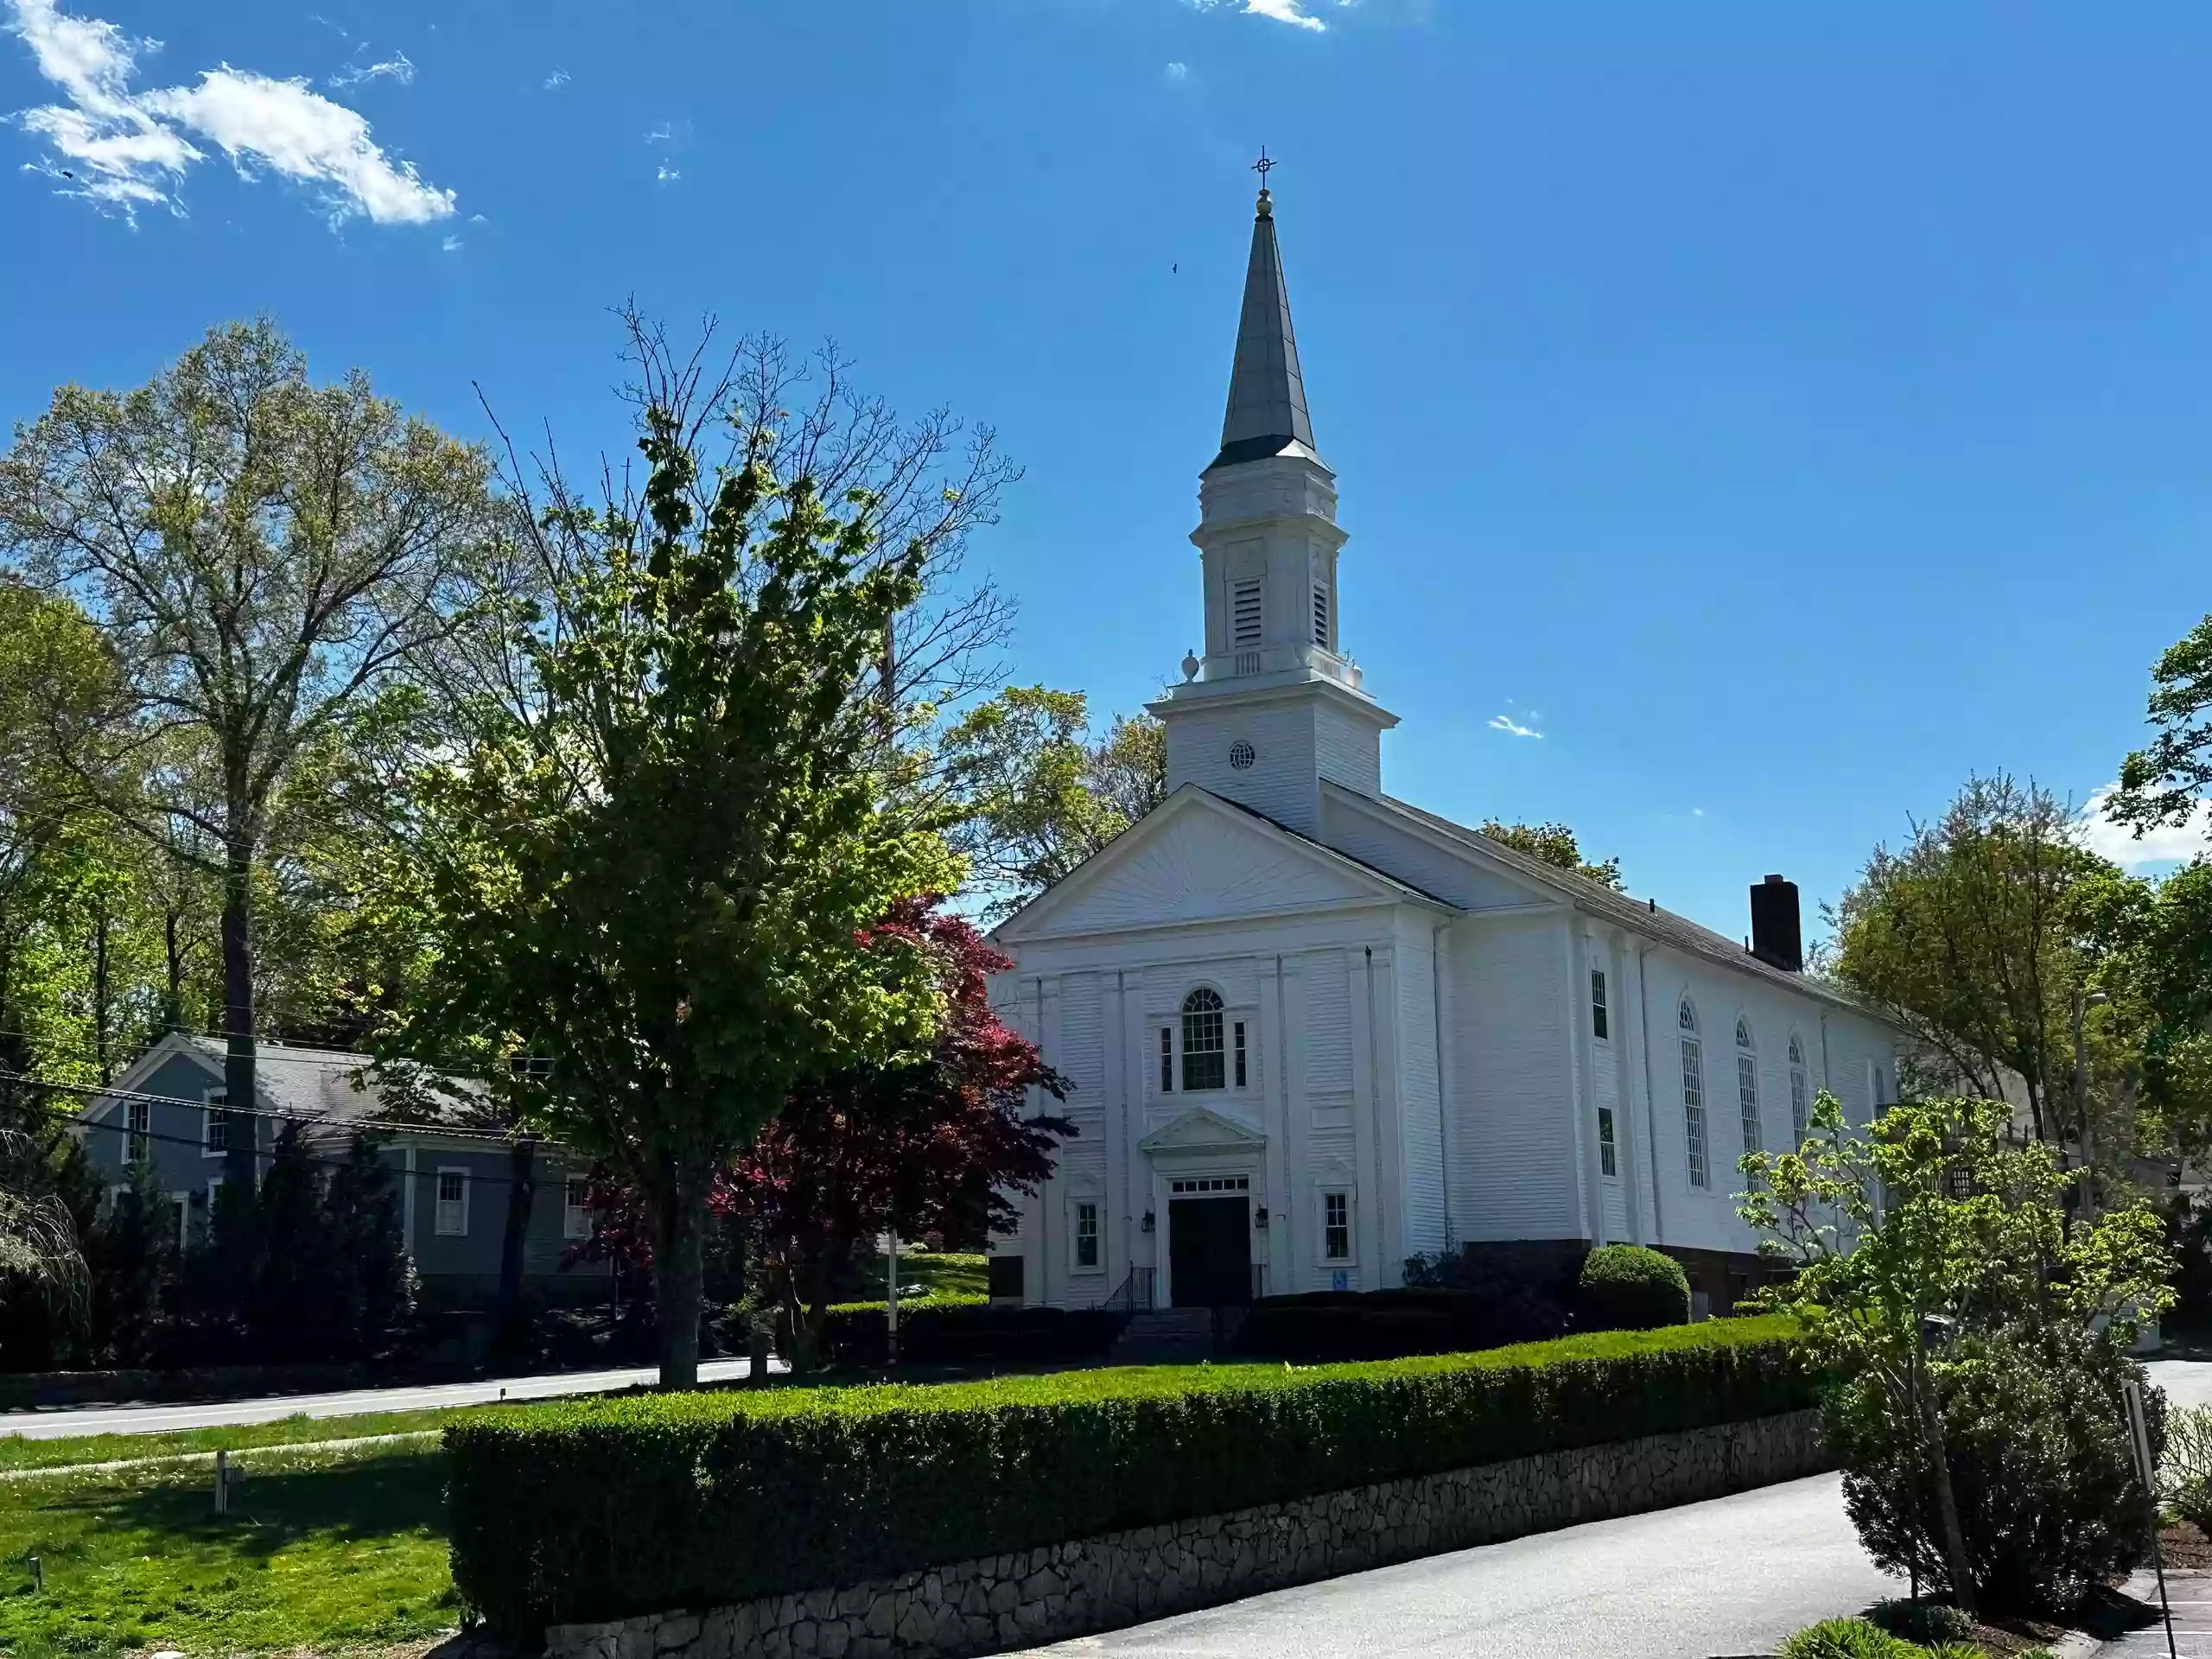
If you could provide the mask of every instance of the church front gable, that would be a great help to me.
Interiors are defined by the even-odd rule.
[[[1185,789],[1060,884],[1002,925],[998,937],[1007,944],[1217,921],[1228,921],[1399,901],[1412,896],[1407,888],[1195,789]]]

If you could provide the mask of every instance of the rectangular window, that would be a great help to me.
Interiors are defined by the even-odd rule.
[[[1164,1094],[1173,1093],[1173,1035],[1171,1028],[1164,1027],[1160,1030],[1160,1091]]]
[[[1602,1174],[1608,1178],[1617,1178],[1618,1173],[1613,1109],[1608,1107],[1600,1107],[1598,1111],[1599,1141]]]
[[[1808,1130],[1808,1107],[1806,1071],[1801,1067],[1793,1067],[1790,1071],[1790,1097],[1795,1147],[1802,1148]]]
[[[1606,1039],[1609,1036],[1606,976],[1603,970],[1594,969],[1590,973],[1591,988],[1591,1011],[1592,1034],[1597,1039]]]
[[[1233,1026],[1234,1071],[1235,1087],[1242,1090],[1247,1086],[1248,1071],[1247,1068],[1246,1027],[1244,1022],[1237,1021]]]
[[[589,1183],[587,1178],[571,1178],[565,1181],[563,1218],[563,1237],[570,1240],[587,1239],[592,1235],[589,1209]]]
[[[1188,1012],[1182,1016],[1184,1030],[1183,1086],[1185,1091],[1220,1090],[1225,1086],[1225,1059],[1224,1044],[1223,1017],[1217,1007]]]
[[[1075,1207],[1074,1261],[1077,1269],[1096,1269],[1100,1263],[1099,1206],[1096,1202],[1081,1201]]]
[[[1318,586],[1313,589],[1313,607],[1314,644],[1325,648],[1330,645],[1329,605],[1327,592],[1325,588]]]
[[[1706,1128],[1701,1066],[1701,1045],[1698,1039],[1684,1037],[1680,1043],[1688,1180],[1692,1186],[1700,1188],[1707,1186]]]
[[[1262,584],[1259,579],[1245,579],[1235,582],[1232,593],[1232,639],[1234,647],[1241,651],[1258,648],[1262,639]]]
[[[231,1148],[234,1123],[243,1146],[245,1126],[240,1115],[234,1115],[226,1109],[226,1092],[221,1089],[207,1091],[203,1132],[203,1149],[206,1155],[225,1155]]]
[[[1750,1054],[1738,1054],[1738,1059],[1739,1108],[1744,1150],[1747,1154],[1763,1151],[1763,1137],[1760,1117],[1756,1059]]]
[[[150,1103],[145,1101],[135,1100],[126,1103],[126,1159],[129,1163],[135,1165],[145,1162],[149,1155],[150,1125]]]
[[[1351,1251],[1349,1217],[1349,1192],[1341,1191],[1325,1192],[1322,1196],[1323,1217],[1323,1254],[1325,1261],[1343,1262],[1351,1260]]]
[[[436,1174],[435,1233],[442,1236],[465,1236],[468,1230],[468,1176],[467,1171],[457,1169],[440,1169]]]

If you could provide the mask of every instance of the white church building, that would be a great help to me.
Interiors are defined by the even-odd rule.
[[[1385,792],[1381,735],[1395,723],[1344,652],[1337,479],[1318,454],[1304,393],[1269,194],[1260,193],[1220,452],[1200,476],[1204,649],[1152,711],[1166,724],[1169,796],[1163,805],[998,928],[994,939],[1016,965],[994,986],[1003,1013],[1076,1087],[1063,1109],[1080,1128],[1012,1236],[997,1240],[994,1291],[1042,1305],[1221,1306],[1288,1292],[1398,1286],[1409,1255],[1473,1249],[1565,1273],[1595,1243],[1644,1243],[1683,1261],[1701,1310],[1726,1308],[1758,1270],[1753,1236],[1733,1212],[1743,1151],[1793,1144],[1816,1090],[1834,1091],[1857,1121],[1891,1094],[1897,1035],[1853,1001],[1803,974],[1796,888],[1774,875],[1751,888],[1752,938],[1745,944],[1522,854]]]

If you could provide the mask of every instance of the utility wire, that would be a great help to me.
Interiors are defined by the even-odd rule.
[[[366,1117],[356,1118],[312,1116],[270,1109],[225,1105],[205,1107],[240,1116],[329,1128],[411,1132],[449,1138],[480,1139],[510,1145],[524,1138],[551,1145],[545,1136],[525,1136],[510,1131],[448,1126],[434,1121]],[[99,1099],[190,1107],[195,1103],[175,1096],[66,1082],[0,1069],[0,1083]],[[76,1114],[72,1114],[79,1122],[91,1122]]]

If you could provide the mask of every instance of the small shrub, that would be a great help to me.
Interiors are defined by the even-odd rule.
[[[1880,1603],[1867,1615],[1872,1622],[1899,1638],[1927,1646],[1962,1641],[1970,1637],[1975,1627],[1975,1619],[1961,1609],[1939,1601],[1894,1599]]]
[[[2196,1407],[2171,1411],[2166,1418],[2166,1438],[2160,1465],[2160,1497],[2166,1509],[2212,1537],[2212,1407]]]
[[[1986,1611],[2070,1611],[2090,1587],[2133,1566],[2143,1548],[2142,1495],[2133,1469],[2120,1384],[2144,1374],[2113,1342],[2078,1328],[2061,1325],[2037,1337],[1963,1339],[1936,1373],[1947,1452],[1974,1595]],[[1824,1438],[1844,1467],[1846,1505],[1873,1561],[1894,1574],[1916,1571],[1923,1583],[1945,1582],[1933,1480],[1916,1438],[1891,1421],[1890,1403],[1875,1378],[1864,1376],[1831,1393],[1824,1414]],[[2163,1395],[2146,1388],[2154,1453],[2163,1440]]]
[[[1778,1659],[1925,1659],[1925,1650],[1890,1633],[1863,1618],[1830,1619],[1798,1632],[1783,1642]]]
[[[1605,1245],[1592,1250],[1585,1261],[1580,1281],[1576,1306],[1578,1327],[1585,1330],[1648,1329],[1688,1323],[1691,1306],[1690,1287],[1681,1263],[1656,1250],[1637,1245]]]

